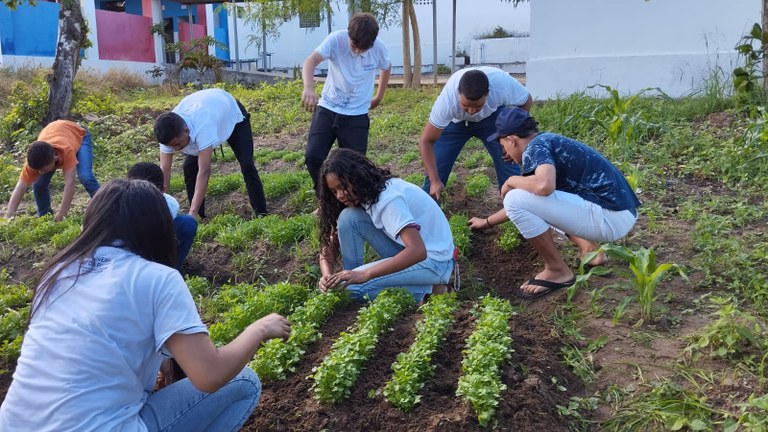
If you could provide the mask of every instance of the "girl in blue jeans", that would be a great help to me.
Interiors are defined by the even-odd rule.
[[[322,274],[318,287],[323,291],[344,286],[357,299],[374,299],[379,292],[388,287],[401,287],[411,292],[418,302],[427,294],[444,292],[452,271],[454,246],[448,221],[436,202],[419,187],[393,176],[388,169],[379,168],[360,153],[347,149],[336,149],[324,162],[320,171],[320,227],[321,241],[320,266]],[[369,243],[381,259],[364,265],[364,242]],[[335,271],[338,256],[341,255],[341,271]]]
[[[161,192],[148,181],[123,179],[112,181],[98,191],[86,209],[81,233],[73,243],[55,256],[45,267],[33,297],[29,323],[12,383],[0,410],[0,431],[237,431],[251,414],[260,398],[261,385],[256,374],[245,366],[263,341],[276,337],[287,338],[291,327],[283,317],[273,314],[254,322],[229,344],[218,348],[213,345],[182,277],[176,270],[176,245],[171,217]],[[153,393],[161,361],[172,355],[188,377]]]

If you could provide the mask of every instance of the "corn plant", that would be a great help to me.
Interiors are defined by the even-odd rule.
[[[310,377],[314,380],[313,388],[316,398],[324,403],[335,403],[349,396],[351,389],[358,377],[363,364],[372,354],[380,335],[389,328],[393,321],[415,305],[414,297],[406,291],[401,289],[389,289],[380,293],[372,303],[361,310],[352,331],[342,333],[334,343],[329,354],[320,365],[313,369],[313,373]]]
[[[454,313],[460,306],[455,293],[442,295],[432,296],[427,304],[422,307],[423,319],[416,324],[416,335],[414,341],[408,351],[398,355],[396,361],[392,366],[394,373],[393,377],[385,386],[383,392],[386,399],[402,410],[408,411],[419,402],[421,397],[419,393],[426,381],[434,372],[435,368],[432,357],[444,339],[450,327],[455,320]]]
[[[635,276],[632,281],[637,293],[637,300],[640,306],[641,319],[650,321],[653,317],[653,307],[657,297],[656,291],[658,286],[662,279],[668,271],[674,270],[687,281],[687,276],[679,265],[671,263],[667,263],[657,264],[654,250],[642,247],[636,250],[633,250],[626,247],[612,244],[606,244],[600,249],[604,252],[609,255],[623,260],[629,263],[629,268]]]
[[[297,306],[306,301],[309,296],[309,289],[305,286],[286,283],[279,283],[267,286],[257,291],[250,287],[251,294],[240,298],[238,303],[230,310],[222,314],[222,321],[210,326],[209,331],[212,340],[217,343],[229,343],[249,325],[253,322],[273,312],[283,314],[289,313]]]
[[[512,339],[509,334],[509,320],[513,315],[512,307],[508,301],[488,296],[484,296],[472,312],[476,319],[476,326],[467,341],[466,347],[463,351],[462,368],[462,374],[459,380],[456,394],[471,404],[478,417],[478,421],[481,426],[487,426],[495,413],[501,393],[507,386],[501,382],[500,376],[503,366],[511,359],[512,347]]]
[[[273,339],[265,342],[250,365],[258,374],[260,378],[268,380],[280,380],[285,379],[288,373],[294,373],[300,361],[308,346],[322,337],[318,329],[331,315],[336,308],[348,302],[348,292],[341,290],[317,295],[311,298],[287,317],[292,326],[289,340]]]

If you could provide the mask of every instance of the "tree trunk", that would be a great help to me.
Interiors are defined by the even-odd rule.
[[[412,0],[407,3],[409,3],[409,10],[410,20],[413,36],[413,44],[414,50],[412,88],[418,88],[421,86],[421,77],[422,61],[420,36],[417,19],[414,6]]]
[[[764,40],[761,45],[763,53],[763,62],[762,66],[763,78],[763,87],[766,92],[768,92],[768,44]],[[768,30],[768,0],[762,0],[762,11],[761,18],[763,34],[764,36]],[[762,37],[765,39],[765,36]]]
[[[409,22],[410,18],[409,7],[411,0],[404,0],[402,6],[402,38],[403,56],[404,78],[404,87],[408,88],[412,87],[412,81],[413,79],[411,67],[410,48]]]
[[[75,76],[79,65],[79,59],[80,49],[84,44],[87,34],[79,0],[66,0],[61,2],[58,21],[59,33],[52,73],[48,75],[47,79],[49,87],[48,98],[48,108],[44,120],[44,125],[56,119],[69,117],[72,103],[72,93]]]

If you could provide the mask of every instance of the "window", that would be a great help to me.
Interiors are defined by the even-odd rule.
[[[320,13],[319,8],[315,11],[301,12],[299,14],[299,24],[300,28],[315,28],[320,26]]]

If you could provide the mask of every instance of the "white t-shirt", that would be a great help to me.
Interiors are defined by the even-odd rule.
[[[382,230],[392,239],[399,244],[405,246],[398,233],[408,225],[417,224],[429,257],[439,261],[446,261],[453,258],[454,245],[449,224],[443,212],[434,200],[421,188],[399,178],[392,178],[387,182],[386,189],[380,193],[378,201],[365,210],[370,216],[375,227]]]
[[[189,129],[190,141],[188,145],[182,149],[181,153],[194,156],[200,151],[209,147],[217,148],[230,137],[236,124],[245,119],[233,96],[221,89],[213,88],[195,92],[183,98],[180,102],[172,111],[182,117]],[[160,152],[169,154],[173,153],[173,148],[160,143]]]
[[[362,54],[354,54],[349,47],[348,30],[340,30],[329,34],[315,50],[324,60],[328,60],[328,72],[320,100],[319,105],[336,113],[346,115],[359,115],[368,113],[373,95],[374,83],[377,70],[387,70],[391,64],[386,46],[378,37],[371,48]]]
[[[175,333],[193,334],[207,332],[183,279],[175,269],[148,261],[130,252],[114,247],[100,247],[84,265],[94,270],[79,277],[73,287],[71,278],[61,281],[35,315],[23,341],[20,358],[7,396],[0,410],[0,431],[147,431],[138,414],[155,384],[167,339]],[[73,274],[77,265],[71,265],[64,274]]]
[[[166,193],[162,193],[166,201],[168,207],[171,214],[171,219],[175,218],[178,214],[180,207],[180,206],[177,200],[172,196]]]
[[[497,68],[483,66],[485,67],[467,68],[459,70],[450,77],[434,104],[430,113],[429,122],[438,129],[444,129],[451,122],[471,121],[478,122],[490,116],[501,106],[521,106],[525,104],[529,96],[527,89],[506,72]],[[459,99],[459,83],[462,76],[469,70],[479,70],[485,73],[489,80],[489,92],[484,106],[479,112],[473,115],[469,115],[462,109]]]

